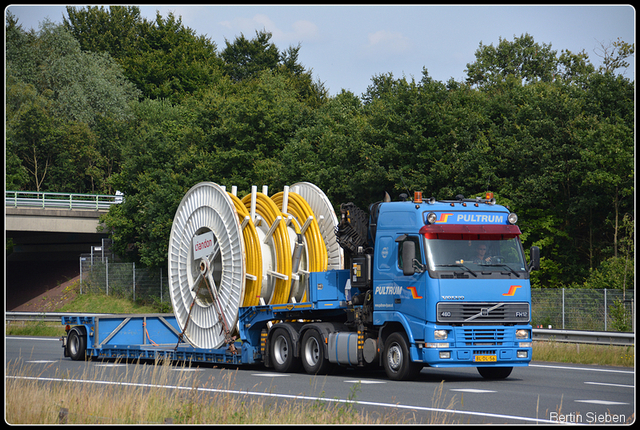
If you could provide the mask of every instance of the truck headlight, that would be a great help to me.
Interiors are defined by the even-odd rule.
[[[437,340],[447,340],[448,338],[448,331],[446,330],[434,330],[434,339]]]
[[[520,340],[524,339],[528,339],[530,338],[530,334],[529,330],[523,329],[517,329],[515,335],[516,339]]]

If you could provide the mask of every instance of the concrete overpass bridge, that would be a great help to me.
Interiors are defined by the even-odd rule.
[[[7,261],[51,261],[72,260],[77,261],[79,254],[91,252],[91,247],[99,245],[108,234],[99,230],[99,217],[107,212],[112,205],[122,202],[122,195],[91,195],[81,194],[25,192],[5,191],[5,230],[7,241],[13,244],[13,251],[7,255]]]
[[[101,246],[108,233],[99,231],[99,217],[107,212],[111,206],[122,201],[122,195],[94,195],[5,191],[5,236],[10,248],[5,255],[5,310],[13,310],[39,297],[48,291],[79,275],[80,254],[91,252],[92,247]]]

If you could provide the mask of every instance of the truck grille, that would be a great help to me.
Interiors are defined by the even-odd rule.
[[[465,328],[457,332],[456,344],[460,345],[469,346],[498,346],[503,345],[505,338],[505,329],[484,329]]]
[[[529,303],[498,302],[492,303],[442,302],[437,304],[437,321],[443,323],[467,323],[471,324],[484,323],[526,323],[530,321],[530,308]]]

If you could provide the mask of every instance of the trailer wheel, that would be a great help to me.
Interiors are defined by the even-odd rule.
[[[69,357],[75,360],[85,360],[86,356],[86,334],[82,334],[78,328],[73,328],[69,333],[67,343],[67,350]]]
[[[499,379],[504,379],[508,377],[512,371],[513,367],[478,367],[477,369],[479,373],[483,378],[496,380]]]
[[[420,364],[411,362],[409,353],[408,342],[403,334],[399,333],[392,333],[386,340],[384,345],[383,366],[388,377],[393,380],[405,380],[414,379],[420,372],[422,368]]]
[[[323,346],[323,337],[315,330],[311,329],[306,331],[302,339],[301,359],[303,367],[308,374],[326,374],[332,365],[330,363],[325,355],[325,350]]]
[[[286,329],[278,328],[275,331],[271,339],[270,346],[271,347],[270,354],[275,369],[280,372],[295,372],[299,367],[300,362],[294,355],[294,345],[291,337],[289,333]]]

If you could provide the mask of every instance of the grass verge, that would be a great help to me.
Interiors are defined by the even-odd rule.
[[[389,424],[417,424],[414,414],[394,410],[381,414],[367,414],[358,410],[354,391],[350,397],[353,403],[342,403],[329,400],[310,401],[246,395],[230,392],[234,387],[234,371],[220,373],[221,379],[217,382],[214,376],[204,383],[197,380],[193,372],[181,372],[176,370],[188,370],[188,363],[181,369],[166,361],[158,361],[150,365],[135,363],[122,372],[117,372],[114,367],[87,366],[80,376],[59,373],[45,382],[32,377],[40,373],[33,365],[20,362],[9,363],[6,381],[5,419],[10,424],[159,424],[165,423],[182,424]],[[442,387],[434,391],[434,407],[441,407]],[[441,424],[450,422],[448,416],[432,417]],[[79,382],[80,381],[112,381],[112,384]]]

